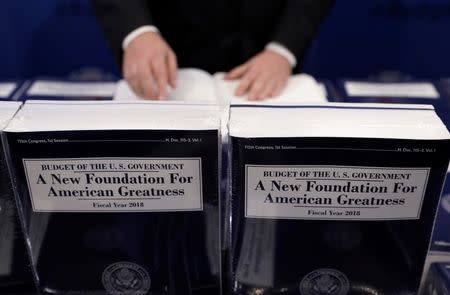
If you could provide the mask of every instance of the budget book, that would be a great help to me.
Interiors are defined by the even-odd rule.
[[[338,104],[325,105],[231,106],[229,126],[231,153],[231,230],[228,267],[229,280],[228,285],[234,294],[299,294],[303,295],[416,294],[429,245],[434,219],[449,161],[449,134],[430,105]]]
[[[225,73],[217,73],[212,75],[202,70],[193,68],[179,69],[177,75],[177,88],[169,90],[169,95],[168,100],[189,101],[204,101],[215,102],[224,105],[231,103],[241,103],[246,101],[246,98],[242,96],[236,96],[234,93],[239,84],[239,80],[228,81],[224,79]],[[266,100],[270,102],[295,102],[300,103],[304,102],[321,103],[327,101],[327,91],[325,86],[317,82],[313,77],[306,74],[299,74],[291,77],[283,91],[277,96]],[[118,84],[117,90],[114,96],[114,100],[123,101],[130,101],[142,99],[137,96],[131,89],[126,81],[122,80]]]
[[[29,80],[24,82],[20,90],[15,93],[13,99],[22,101],[31,100],[111,100],[116,90],[117,84],[115,81],[75,81],[59,79],[60,80],[52,79],[37,79],[33,80]]]
[[[26,103],[10,123],[4,135],[17,198],[39,290],[44,293],[111,294],[217,294],[220,287],[220,256],[218,180],[219,118],[216,105],[163,103],[68,102],[31,101]]]

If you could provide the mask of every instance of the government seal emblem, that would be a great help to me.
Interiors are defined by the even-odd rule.
[[[112,295],[126,295],[130,294],[137,295],[147,294],[150,288],[151,281],[148,272],[142,267],[134,263],[126,262],[118,262],[108,266],[104,271],[102,277],[102,282],[105,289],[108,292]]]
[[[348,278],[341,272],[337,270],[333,269],[324,268],[315,270],[304,276],[300,283],[299,288],[301,295],[346,295],[349,291],[350,287]]]

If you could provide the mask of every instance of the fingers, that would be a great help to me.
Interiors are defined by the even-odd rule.
[[[140,91],[138,83],[138,80],[136,79],[137,73],[137,69],[136,65],[131,65],[124,63],[123,70],[124,77],[127,81],[133,91],[134,92],[138,95],[140,96]]]
[[[174,88],[176,87],[177,71],[177,67],[178,68],[176,55],[171,51],[170,52],[168,55],[167,61],[169,74],[169,81],[170,85]]]
[[[270,94],[270,98],[271,97],[279,96],[284,88],[286,83],[282,82],[277,82],[279,83],[276,83],[273,89]]]
[[[167,58],[167,63],[162,59],[155,59],[150,65],[146,66],[142,64],[129,66],[124,70],[125,78],[129,83],[134,92],[140,97],[150,99],[165,99],[168,95],[168,90],[169,82],[173,87],[175,84],[177,67],[176,64],[176,60],[172,57],[170,62]]]
[[[167,98],[168,90],[169,73],[167,68],[167,64],[165,62],[165,58],[158,58],[153,61],[152,66],[152,71],[154,75],[158,89],[156,98],[161,100]]]
[[[240,96],[244,95],[248,91],[252,84],[254,78],[249,75],[247,75],[242,78],[238,87],[235,92],[235,95]]]
[[[244,64],[232,70],[226,77],[229,79],[241,79],[240,83],[235,93],[238,96],[246,95],[249,100],[259,100],[280,95],[286,84],[292,74],[292,68],[288,61],[282,56],[269,50],[266,50],[256,55]]]
[[[247,62],[247,63],[239,66],[232,70],[225,78],[226,80],[241,79],[235,93],[236,96],[242,96],[246,95],[249,100],[260,100],[274,96],[282,90],[282,83],[278,82],[276,75],[270,74],[272,72],[267,70],[267,68],[258,66],[251,62]]]
[[[273,93],[277,85],[277,82],[271,79],[271,77],[266,75],[262,75],[256,78],[247,95],[249,100],[263,100],[272,97],[272,93]]]
[[[271,78],[267,77],[266,78],[262,78],[258,85],[265,85],[262,87],[254,87],[249,91],[248,98],[250,100],[263,100],[268,98],[272,98],[277,96],[280,95],[286,84],[282,81],[274,81],[269,79]],[[255,84],[257,83],[256,81]]]
[[[138,80],[128,80],[129,85],[132,90],[136,95],[140,97],[144,97],[143,92],[140,87]]]
[[[154,79],[157,85],[157,92],[155,97],[160,100],[168,98],[168,89],[169,85],[174,88],[176,87],[177,69],[177,60],[175,55],[172,51],[168,51],[165,57],[161,56],[153,61],[151,66]]]
[[[153,79],[150,70],[150,68],[142,65],[133,64],[129,64],[129,65],[125,67],[124,72],[125,79],[126,79],[134,92],[139,96],[143,98],[147,98],[151,99],[155,97],[155,91]]]
[[[262,79],[255,79],[248,92],[248,96],[247,94],[249,100],[258,100],[262,99],[260,97],[263,91],[265,86],[264,85]]]
[[[149,73],[146,78],[142,78],[139,82],[140,88],[141,88],[143,93],[142,97],[144,98],[151,99],[156,99],[158,94],[154,79],[150,73]]]
[[[158,33],[151,32],[142,34],[130,43],[125,50],[124,55],[123,70],[124,76],[135,93],[142,98],[157,99],[162,99],[167,98],[169,85],[175,88],[177,71],[177,60],[175,54],[162,37]]]
[[[259,100],[272,97],[271,93],[273,92],[276,86],[276,82],[270,81],[269,81],[261,92],[258,97]]]
[[[274,97],[280,95],[283,89],[285,84],[281,81],[275,80],[269,76],[261,74],[261,75],[248,76],[244,76],[241,80],[240,84],[235,93],[237,96],[241,96],[246,95],[249,100],[263,100],[267,98]]]
[[[249,65],[248,63],[245,63],[233,69],[228,73],[224,76],[225,80],[232,80],[240,78],[248,71]]]
[[[268,97],[275,87],[276,82],[272,82],[270,77],[263,72],[250,69],[244,75],[241,79],[238,87],[235,92],[235,95],[240,96],[246,95],[249,100],[260,100]]]

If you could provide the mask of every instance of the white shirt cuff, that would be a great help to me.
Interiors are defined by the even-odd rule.
[[[297,64],[297,60],[293,53],[291,51],[281,44],[276,42],[271,42],[267,44],[265,48],[266,50],[270,50],[280,55],[286,59],[288,61],[292,68],[294,68]]]
[[[142,26],[134,30],[127,35],[124,39],[122,43],[122,49],[125,50],[128,46],[135,38],[144,33],[151,32],[159,33],[159,31],[156,26],[150,25],[145,25],[147,26]]]

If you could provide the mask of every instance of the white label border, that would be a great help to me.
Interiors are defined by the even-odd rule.
[[[344,221],[348,220],[363,221],[393,220],[416,220],[420,219],[425,193],[428,187],[428,181],[431,168],[421,167],[403,167],[387,167],[359,166],[330,165],[288,165],[290,164],[282,165],[275,165],[245,164],[245,209],[245,218],[277,219],[300,220],[327,220]],[[407,217],[399,218],[332,218],[322,217],[316,218],[294,217],[290,217],[282,216],[284,217],[274,216],[264,216],[248,215],[247,211],[248,193],[248,183],[247,185],[248,169],[250,167],[285,167],[287,166],[291,167],[314,168],[318,167],[329,168],[344,168],[367,169],[377,169],[384,170],[382,169],[397,170],[425,170],[427,173],[423,190],[420,202],[420,205],[417,216],[408,218]]]
[[[202,165],[202,161],[201,157],[170,157],[172,158],[164,157],[91,157],[83,158],[22,158],[22,162],[25,174],[29,196],[31,200],[32,208],[33,212],[67,213],[138,213],[161,212],[182,212],[199,211],[203,211],[203,192]],[[112,160],[110,159],[121,160],[197,160],[199,165],[199,178],[200,206],[199,208],[179,209],[171,209],[149,210],[35,210],[34,199],[32,195],[31,185],[29,181],[27,168],[24,161],[50,161],[85,160]]]

